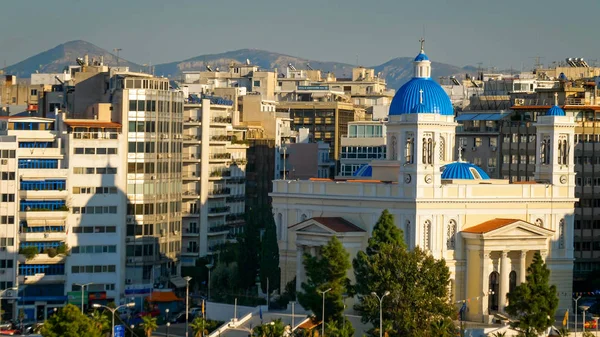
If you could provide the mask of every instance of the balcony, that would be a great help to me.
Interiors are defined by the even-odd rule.
[[[18,255],[18,259],[19,263],[24,264],[43,264],[47,265],[64,264],[66,261],[67,256],[63,254],[59,254],[51,258],[47,253],[40,253],[31,258],[28,260],[25,255],[21,254]]]
[[[226,222],[229,226],[229,224],[234,224],[244,222],[244,218],[245,214],[243,213],[237,213],[235,214],[228,214],[226,217]]]
[[[225,225],[216,225],[214,226],[209,226],[209,228],[208,235],[211,236],[220,235],[224,235],[228,234],[230,229],[229,226]]]
[[[231,159],[231,154],[229,153],[212,153],[208,155],[211,162],[216,162],[220,161],[221,162],[225,162]]]
[[[223,143],[228,141],[231,139],[226,135],[211,135],[210,137],[210,141],[213,142],[223,142]]]
[[[192,181],[196,181],[200,179],[200,175],[199,172],[184,172],[186,171],[182,172],[182,178],[185,182],[185,180]]]
[[[194,117],[184,117],[184,125],[201,125],[201,118],[197,116],[192,116]]]
[[[209,210],[209,216],[221,216],[227,214],[230,210],[230,206],[219,206],[215,207],[210,207]]]
[[[231,124],[232,122],[232,118],[230,117],[220,116],[216,116],[210,119],[213,124]]]
[[[61,241],[66,240],[67,233],[63,232],[21,232],[19,235],[20,241]]]
[[[183,154],[182,156],[182,160],[185,162],[199,162],[201,159],[200,155],[196,154]]]
[[[200,136],[194,135],[183,135],[183,142],[186,143],[197,143],[201,141],[201,140]]]
[[[200,229],[198,228],[185,228],[183,232],[183,236],[196,236],[200,233]]]
[[[40,209],[32,209],[24,211],[20,211],[19,214],[21,220],[27,220],[25,221],[34,220],[62,220],[66,219],[69,214],[69,210],[66,206],[58,210]]]
[[[182,194],[182,198],[185,199],[198,199],[199,197],[198,192],[194,190],[192,191],[184,191]]]
[[[247,159],[243,158],[237,158],[232,160],[232,164],[237,165],[246,165],[247,163]]]
[[[186,247],[185,252],[186,253],[199,253],[199,247]]]
[[[208,194],[209,198],[212,198],[225,197],[230,194],[230,188],[220,188],[218,189],[214,189],[209,191]]]
[[[25,159],[26,158],[62,158],[61,148],[18,148],[16,152],[17,154],[17,158]]]
[[[245,184],[246,178],[244,177],[233,177],[229,179],[228,178],[228,183],[231,184]]]
[[[212,171],[210,174],[210,179],[214,179],[212,180],[218,179],[227,178],[231,176],[231,171],[227,170],[215,170],[217,171]]]
[[[19,192],[19,197],[22,199],[64,199],[68,196],[68,192],[64,189],[60,190],[22,190],[22,188]]]
[[[198,217],[200,213],[199,211],[182,211],[182,217]]]

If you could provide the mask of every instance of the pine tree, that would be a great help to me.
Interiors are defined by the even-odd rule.
[[[432,326],[431,321],[451,318],[454,310],[450,302],[448,289],[450,274],[444,260],[436,260],[428,253],[418,248],[412,251],[408,251],[402,239],[403,235],[401,230],[395,226],[393,216],[385,209],[375,226],[367,247],[366,252],[359,252],[353,262],[356,279],[355,289],[361,302],[355,306],[356,311],[360,312],[364,322],[371,322],[378,330],[379,322],[380,302],[372,293],[382,296],[387,290],[391,293],[383,299],[383,324],[387,331],[399,336],[426,336],[431,333]]]
[[[323,247],[319,257],[315,257],[305,254],[304,259],[304,265],[307,277],[307,281],[302,283],[301,287],[303,291],[297,294],[299,302],[303,307],[311,310],[316,317],[317,321],[322,320],[322,295],[319,291],[324,291],[330,288],[332,289],[325,294],[325,315],[327,321],[335,321],[342,322],[344,306],[342,295],[346,292],[347,276],[346,274],[351,265],[349,259],[349,254],[344,248],[342,244],[336,237],[332,237],[330,241]]]
[[[555,285],[550,285],[549,280],[550,272],[540,254],[536,252],[533,258],[533,262],[527,269],[526,281],[518,286],[511,292],[507,295],[509,303],[505,312],[519,320],[515,326],[522,330],[526,336],[536,336],[542,333],[553,324],[555,315],[558,305],[557,289]]]
[[[265,229],[261,244],[260,275],[261,288],[263,292],[267,292],[267,278],[269,285],[269,292],[279,289],[280,285],[279,250],[277,240],[276,226],[273,217],[271,208],[269,207],[264,211],[265,219],[264,225]]]

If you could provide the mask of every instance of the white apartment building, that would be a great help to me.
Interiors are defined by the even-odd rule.
[[[357,121],[348,123],[348,134],[342,137],[341,142],[342,149],[340,160],[340,170],[337,179],[347,179],[353,177],[366,177],[371,175],[370,171],[368,172],[367,164],[373,160],[382,160],[386,158],[386,126],[385,122],[379,121]],[[358,171],[364,167],[366,171]]]
[[[245,201],[245,186],[246,146],[242,140],[242,135],[236,135],[232,126],[233,110],[233,101],[216,97],[190,94],[184,107],[182,167],[182,195],[183,235],[182,264],[193,266],[197,258],[217,253],[224,243],[242,230]]]

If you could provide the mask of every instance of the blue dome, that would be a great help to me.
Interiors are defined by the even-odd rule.
[[[411,113],[431,113],[431,111],[429,111],[426,105],[422,103],[419,103],[412,108]]]
[[[563,109],[558,106],[559,105],[554,105],[547,111],[546,115],[549,116],[564,116],[566,115]]]
[[[423,52],[421,52],[416,56],[414,60],[415,62],[422,61],[429,61],[429,59],[427,55]]]
[[[418,108],[425,111],[415,113],[438,113],[450,116],[454,115],[454,109],[448,96],[444,90],[440,85],[430,78],[413,78],[399,89],[395,95],[390,106],[389,115],[400,115],[410,113],[414,113],[413,108],[420,103],[420,91],[423,90],[423,104],[426,108]]]
[[[372,168],[369,164],[365,164],[355,171],[352,175],[354,177],[372,177]]]
[[[486,180],[490,178],[486,172],[482,169],[476,165],[470,163],[464,162],[454,162],[441,167],[442,171],[441,178],[444,179],[458,179],[481,180]]]

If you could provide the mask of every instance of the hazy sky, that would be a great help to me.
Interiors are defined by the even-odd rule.
[[[4,62],[9,65],[70,40],[83,39],[106,49],[122,48],[121,57],[137,63],[161,63],[181,60],[203,54],[216,53],[244,48],[263,49],[317,60],[356,63],[357,55],[361,65],[377,65],[398,56],[414,56],[418,51],[418,41],[425,27],[426,51],[432,60],[458,65],[475,65],[480,61],[485,66],[510,67],[533,66],[535,55],[543,56],[542,62],[548,63],[569,57],[600,58],[600,45],[595,24],[600,8],[600,0],[569,1],[561,0],[438,0],[434,1],[378,0],[298,0],[294,1],[276,0],[58,0],[45,1],[0,0],[1,25],[0,34],[0,68]]]

